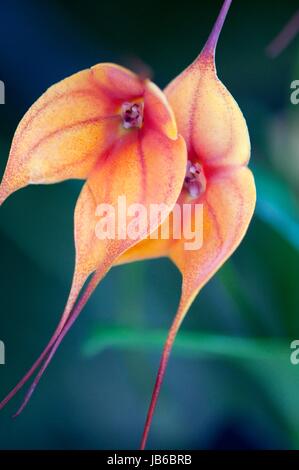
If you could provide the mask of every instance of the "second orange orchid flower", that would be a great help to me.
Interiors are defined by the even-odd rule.
[[[231,0],[226,0],[208,40],[199,57],[167,87],[164,94],[150,81],[141,79],[127,70],[112,64],[101,64],[72,76],[53,86],[36,102],[23,118],[15,134],[6,171],[0,189],[0,203],[13,192],[31,183],[51,183],[71,178],[86,179],[75,210],[76,266],[70,295],[60,323],[46,348],[25,376],[0,404],[1,409],[28,380],[36,370],[40,368],[17,414],[24,408],[59,345],[102,278],[112,265],[154,257],[169,256],[181,272],[183,278],[181,300],[165,345],[143,434],[141,448],[145,446],[170,352],[176,335],[189,307],[196,295],[238,246],[248,228],[255,206],[255,188],[253,176],[247,166],[250,154],[250,143],[246,123],[238,105],[217,77],[215,62],[215,49]],[[128,238],[99,240],[95,234],[97,204],[104,202],[115,208],[119,195],[125,195],[129,204],[142,203],[147,210],[152,203],[164,205],[159,219],[151,219],[135,239]],[[199,203],[203,208],[202,247],[186,251],[184,237],[180,239],[171,236],[166,240],[161,237],[162,225],[173,223],[174,215],[171,211],[177,201],[178,207],[190,204],[189,223],[193,223],[194,209]],[[92,276],[84,291],[83,286],[91,274]]]

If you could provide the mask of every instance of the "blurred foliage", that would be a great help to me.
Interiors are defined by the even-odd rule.
[[[277,232],[294,246],[298,251],[299,247],[299,228],[298,205],[294,192],[283,179],[282,179],[270,169],[266,169],[262,167],[255,166],[253,170],[254,172],[258,196],[256,211],[257,216],[263,221],[273,227]]]
[[[209,355],[219,355],[225,357],[232,357],[240,359],[253,359],[257,360],[266,358],[277,359],[284,355],[289,345],[284,342],[269,339],[263,340],[259,338],[253,339],[206,334],[190,331],[188,332],[180,332],[176,340],[175,352],[184,355],[194,357],[194,355],[202,356]],[[95,328],[89,339],[86,343],[83,351],[87,356],[102,353],[108,348],[129,348],[135,350],[151,349],[162,348],[167,332],[163,330],[146,330],[123,328],[104,328],[100,326]]]
[[[265,56],[265,48],[298,7],[295,0],[275,1],[234,1],[217,50],[218,73],[241,106],[247,119],[252,141],[252,167],[256,180],[258,196],[255,216],[245,239],[238,250],[197,297],[184,323],[174,348],[149,442],[152,448],[299,448],[299,368],[290,364],[290,342],[299,337],[299,275],[298,200],[299,108],[290,104],[290,82],[299,78],[299,38],[274,61]],[[138,444],[163,342],[177,305],[180,292],[180,275],[168,260],[162,259],[122,266],[112,270],[101,284],[63,345],[25,413],[13,422],[8,415],[17,405],[12,403],[0,416],[0,447],[6,448],[135,448]],[[0,35],[1,78],[6,84],[6,106],[0,106],[0,170],[4,169],[13,132],[25,111],[47,87],[67,75],[101,61],[119,62],[125,65],[141,60],[153,70],[155,81],[162,87],[193,59],[204,42],[222,1],[202,2],[151,1],[143,15],[139,1],[122,2],[62,1],[45,2],[12,0],[1,6],[2,24]],[[28,188],[17,193],[0,209],[1,259],[1,299],[0,338],[5,342],[7,363],[0,368],[1,395],[5,394],[33,361],[48,339],[57,322],[68,292],[74,261],[73,233],[73,210],[82,182],[69,182],[61,185]]]

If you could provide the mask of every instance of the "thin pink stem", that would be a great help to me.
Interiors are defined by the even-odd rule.
[[[184,305],[181,303],[170,329],[164,346],[160,363],[151,399],[143,432],[140,449],[143,450],[145,449],[148,437],[157,403],[164,378],[170,354],[177,334],[179,330],[181,324],[183,320],[186,309]]]
[[[271,57],[274,58],[278,56],[291,42],[299,32],[299,9],[284,27],[281,31],[268,46],[266,49],[267,54]]]
[[[94,291],[97,286],[99,282],[106,273],[108,269],[103,267],[103,269],[101,269],[95,273],[82,296],[73,310],[67,321],[61,331],[59,335],[54,342],[52,342],[51,348],[47,347],[48,356],[45,361],[35,378],[26,395],[20,407],[13,417],[17,417],[24,409],[28,403],[35,389],[47,368],[60,344],[78,317]]]
[[[74,311],[69,320],[63,328],[61,333],[52,347],[51,351],[49,353],[47,358],[40,369],[33,382],[26,394],[24,399],[21,405],[17,411],[13,416],[15,418],[20,415],[28,403],[35,389],[47,368],[51,361],[55,353],[61,342],[65,336],[80,313],[82,309],[78,312]],[[77,314],[74,316],[75,312]]]
[[[46,347],[38,358],[26,374],[0,403],[0,410],[6,405],[25,384],[30,378],[46,357],[49,352],[60,334],[68,318],[75,303],[75,298],[71,303],[67,302],[67,306],[55,331]]]

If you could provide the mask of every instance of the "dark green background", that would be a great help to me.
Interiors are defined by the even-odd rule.
[[[290,365],[290,341],[299,338],[299,241],[298,237],[299,143],[299,108],[290,104],[290,82],[299,78],[299,37],[275,60],[268,58],[264,49],[297,9],[298,1],[235,1],[224,28],[217,52],[218,73],[220,77],[238,101],[247,119],[252,141],[252,168],[256,176],[258,195],[256,214],[244,241],[234,256],[203,290],[192,306],[174,349],[150,435],[149,447],[190,449],[211,448],[299,448],[299,366]],[[137,448],[158,364],[162,343],[178,303],[181,277],[168,260],[154,260],[113,269],[102,283],[63,344],[25,412],[16,421],[10,418],[22,395],[16,398],[0,415],[0,448],[5,449],[52,449]],[[204,43],[221,6],[221,1],[103,1],[45,2],[13,0],[1,3],[0,52],[0,77],[6,85],[6,104],[0,106],[0,166],[4,169],[14,131],[22,115],[48,86],[70,74],[99,62],[110,61],[129,66],[138,59],[151,67],[155,82],[162,87],[194,59]],[[73,230],[73,210],[81,185],[78,181],[58,185],[29,187],[13,195],[0,210],[0,337],[6,344],[6,366],[0,366],[0,390],[3,397],[27,369],[41,351],[57,323],[68,293],[74,263]]]

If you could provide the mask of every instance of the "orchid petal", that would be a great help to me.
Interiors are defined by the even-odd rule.
[[[182,184],[182,176],[184,169],[185,159],[177,156],[184,156],[185,144],[182,138],[171,140],[157,132],[144,129],[137,140],[133,133],[124,137],[112,149],[105,165],[101,168],[94,170],[89,177],[81,193],[76,206],[75,217],[76,265],[73,290],[77,291],[84,283],[89,275],[97,269],[103,263],[112,264],[120,255],[156,229],[158,225],[166,219],[175,202],[175,195],[179,194]],[[96,235],[96,227],[98,219],[96,215],[97,205],[104,201],[112,207],[117,214],[119,195],[126,195],[126,205],[129,206],[137,201],[142,204],[149,215],[151,203],[166,205],[161,213],[161,218],[154,220],[149,219],[143,229],[134,240],[127,238],[120,240],[116,238],[99,240]],[[130,217],[126,217],[125,226],[129,225]],[[172,179],[168,179],[171,173]]]
[[[215,51],[219,35],[232,0],[226,0],[223,6],[210,36],[202,52],[193,63],[167,86],[165,93],[174,111],[179,131],[185,139],[187,145],[189,162],[201,165],[206,181],[206,186],[198,198],[192,198],[184,188],[178,202],[181,206],[185,203],[203,204],[203,244],[198,249],[186,250],[184,237],[179,240],[146,239],[134,247],[117,260],[118,264],[141,259],[167,256],[171,258],[181,272],[183,280],[180,303],[165,344],[144,430],[141,447],[145,447],[160,389],[164,376],[169,356],[174,340],[182,322],[193,300],[200,290],[231,255],[244,237],[253,214],[256,198],[254,180],[251,172],[246,166],[250,156],[250,143],[246,123],[242,113],[234,99],[217,77],[215,62]],[[166,223],[171,224],[172,213]]]
[[[118,126],[115,105],[96,85],[91,79],[91,70],[85,70],[71,76],[52,86],[35,102],[22,119],[14,135],[7,166],[0,189],[0,199],[1,203],[13,192],[29,184],[58,182],[70,178],[85,178],[93,167],[99,156],[111,143]]]
[[[196,156],[200,159],[202,164],[211,167],[243,165],[248,163],[250,151],[250,143],[246,124],[242,113],[236,102],[217,76],[214,62],[210,56],[203,52],[195,62],[166,88],[165,92],[175,114],[179,130],[185,139],[190,157]]]
[[[185,250],[186,239],[170,241],[147,239],[127,252],[120,258],[119,263],[160,256],[169,256],[177,266],[182,274],[182,290],[180,303],[165,344],[149,409],[142,439],[141,448],[145,447],[154,412],[165,373],[169,357],[175,338],[191,304],[201,289],[211,278],[238,247],[246,232],[254,211],[256,199],[255,185],[252,173],[247,167],[238,167],[230,171],[219,171],[210,177],[205,196],[191,202],[203,204],[203,245],[197,250]],[[184,192],[178,201],[181,205],[188,201],[189,196]]]

